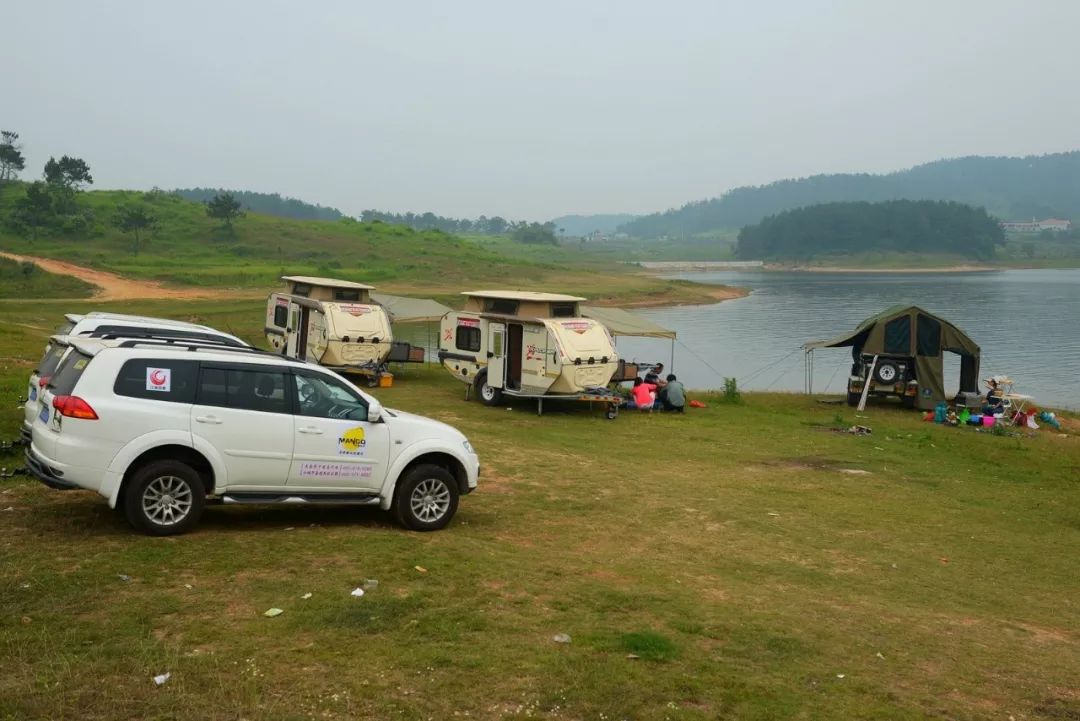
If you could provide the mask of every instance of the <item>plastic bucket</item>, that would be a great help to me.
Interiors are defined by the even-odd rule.
[[[982,420],[983,426],[988,427],[995,425],[996,418],[991,415],[983,415]]]

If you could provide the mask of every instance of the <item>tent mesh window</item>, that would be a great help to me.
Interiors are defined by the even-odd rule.
[[[941,327],[940,323],[936,320],[923,314],[918,314],[917,319],[917,355],[934,357],[940,355],[941,351],[940,345]]]
[[[910,316],[905,315],[886,322],[884,334],[884,350],[886,354],[908,355],[910,346],[911,328]]]

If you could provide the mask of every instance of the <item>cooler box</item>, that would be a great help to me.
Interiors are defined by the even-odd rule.
[[[392,387],[393,383],[393,375],[390,373],[382,373],[379,378],[379,387],[386,388]]]
[[[983,396],[976,392],[960,392],[956,399],[956,405],[972,409],[982,408]]]

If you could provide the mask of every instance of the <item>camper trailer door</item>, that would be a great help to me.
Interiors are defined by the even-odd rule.
[[[300,306],[292,302],[289,307],[289,316],[288,327],[286,332],[287,338],[286,355],[293,358],[297,357],[300,321]]]
[[[488,326],[488,359],[487,384],[493,388],[503,388],[505,376],[505,359],[506,327],[504,323],[498,322],[490,322]]]

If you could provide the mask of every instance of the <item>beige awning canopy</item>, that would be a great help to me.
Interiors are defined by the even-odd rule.
[[[658,325],[647,319],[619,308],[609,307],[580,306],[580,312],[583,317],[590,318],[599,322],[606,327],[613,336],[629,336],[676,339],[676,332]]]
[[[451,312],[450,308],[432,299],[416,298],[390,295],[381,293],[371,293],[372,300],[383,306],[389,314],[392,323],[426,322],[439,321],[446,313]]]

